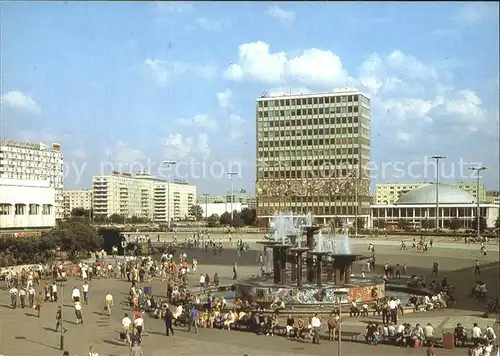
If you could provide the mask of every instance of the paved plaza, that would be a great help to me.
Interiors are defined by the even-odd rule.
[[[199,334],[187,333],[184,329],[176,328],[174,337],[165,337],[163,321],[145,316],[144,356],[181,355],[267,355],[271,356],[286,355],[337,355],[337,342],[324,341],[319,345],[314,345],[309,341],[297,341],[275,336],[258,336],[246,332],[200,329]],[[427,254],[410,251],[400,251],[397,244],[375,242],[378,264],[382,266],[384,262],[408,264],[410,273],[430,276],[432,261],[439,261],[442,274],[448,276],[450,283],[456,286],[457,302],[456,308],[429,312],[404,315],[401,319],[414,324],[431,322],[435,327],[437,336],[443,330],[454,327],[458,321],[469,327],[476,320],[482,328],[492,324],[496,320],[480,318],[484,306],[465,296],[477,278],[473,273],[474,260],[479,257],[479,246],[457,245],[456,249],[438,245]],[[83,307],[84,325],[77,325],[71,301],[71,291],[74,285],[81,288],[82,281],[71,279],[66,283],[64,299],[64,320],[68,330],[65,336],[65,348],[72,355],[87,355],[89,346],[95,345],[101,356],[128,356],[128,348],[117,339],[123,313],[132,311],[125,302],[129,288],[128,282],[118,280],[92,279],[90,290],[90,305]],[[55,325],[56,303],[44,303],[41,319],[35,318],[33,309],[10,309],[8,292],[2,283],[0,291],[0,356],[50,356],[63,355],[59,348],[59,334],[54,331]],[[207,273],[211,276],[217,271],[221,277],[221,284],[229,282],[232,271],[232,263],[237,260],[239,267],[239,276],[243,277],[258,273],[257,260],[258,252],[245,253],[239,258],[234,250],[227,249],[221,255],[213,256],[212,252],[190,251],[190,257],[198,257],[200,261],[198,273]],[[403,351],[399,347],[380,345],[374,347],[361,343],[342,342],[342,348],[344,355],[359,355],[368,352],[373,355],[402,355]],[[481,259],[483,270],[481,277],[488,285],[490,295],[498,295],[498,253],[490,246],[490,255]],[[346,318],[343,330],[363,332],[367,321],[377,319],[371,317],[356,319]],[[110,318],[104,312],[104,296],[109,290],[115,297],[115,307]],[[155,280],[152,284],[153,294],[160,296],[165,295],[165,283]],[[437,355],[465,355],[466,351],[462,349],[448,350],[437,349]],[[404,349],[404,355],[424,355],[425,349]],[[356,245],[356,252],[363,253],[367,250],[367,240]],[[191,278],[194,285],[199,274]]]

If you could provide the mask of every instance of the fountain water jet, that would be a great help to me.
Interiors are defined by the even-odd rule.
[[[351,278],[353,262],[362,256],[352,254],[347,230],[340,234],[326,234],[322,232],[319,226],[314,225],[314,219],[311,214],[301,215],[285,214],[281,213],[274,216],[270,221],[271,235],[267,236],[267,240],[260,242],[264,245],[268,272],[273,269],[274,283],[270,282],[268,277],[237,281],[235,285],[237,297],[264,304],[271,302],[276,298],[280,298],[287,304],[297,305],[320,304],[331,304],[336,298],[335,294],[340,291],[347,292],[349,300],[369,302],[377,297],[384,297],[385,287],[383,280],[375,278]],[[304,259],[306,263],[305,273],[306,281],[302,283]],[[286,265],[291,266],[291,280],[288,276]],[[306,246],[301,240],[305,234]],[[327,278],[322,277],[325,269]]]

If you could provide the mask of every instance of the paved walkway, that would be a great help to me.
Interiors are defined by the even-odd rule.
[[[164,356],[167,351],[179,355],[193,355],[198,354],[223,356],[248,355],[266,355],[273,356],[296,355],[332,355],[337,344],[324,341],[321,345],[313,345],[308,341],[292,341],[281,337],[259,336],[243,332],[202,329],[197,335],[178,329],[174,338],[165,337],[162,322],[145,317],[145,329],[144,348],[146,356]],[[98,348],[100,356],[128,356],[128,350],[118,339],[118,331],[123,314],[130,311],[128,306],[124,303],[129,287],[128,283],[117,280],[98,279],[91,282],[90,295],[90,305],[83,308],[84,326],[74,325],[75,317],[70,299],[70,291],[74,285],[80,287],[81,280],[71,280],[66,284],[64,302],[65,320],[68,331],[65,336],[66,348],[73,355],[86,355],[89,346],[93,344]],[[56,303],[48,303],[44,306],[41,319],[33,317],[33,309],[10,309],[8,293],[1,283],[0,294],[0,355],[9,356],[56,356],[62,353],[58,350],[59,334],[54,332]],[[476,251],[460,250],[432,249],[428,255],[414,252],[402,253],[396,246],[379,246],[377,256],[381,264],[386,258],[396,262],[408,262],[410,269],[430,275],[428,267],[434,259],[439,259],[440,263],[445,266],[450,280],[463,293],[475,280],[472,270]],[[484,306],[479,305],[460,294],[463,310],[446,310],[420,314],[410,314],[403,317],[406,322],[425,324],[429,321],[439,329],[445,329],[454,326],[458,322],[468,325],[477,320],[482,327],[494,320],[478,318]],[[221,277],[221,284],[231,281],[231,265],[237,258],[234,251],[227,250],[210,261],[208,256],[201,255],[198,275],[191,277],[194,285],[202,272],[211,275],[217,271]],[[342,348],[346,355],[359,355],[368,352],[375,356],[399,356],[403,354],[401,349],[391,346],[383,346],[371,347],[364,344],[344,342]],[[103,311],[103,298],[107,291],[111,291],[115,297],[115,309],[112,317],[108,317]],[[248,276],[257,272],[259,268],[250,262],[256,260],[255,255],[246,255],[249,265],[239,265],[239,275]],[[366,324],[366,319],[346,319],[345,330],[362,332]],[[488,281],[492,293],[498,277],[498,268],[486,270],[481,277]],[[165,291],[165,282],[153,281],[152,286],[154,295],[162,295]],[[464,355],[466,351],[460,350],[438,350],[438,356]],[[425,350],[413,349],[404,349],[404,355],[422,355]]]

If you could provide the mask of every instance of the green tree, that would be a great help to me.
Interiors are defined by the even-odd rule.
[[[434,224],[432,220],[431,220],[426,219],[421,221],[421,228],[425,230],[433,228]]]
[[[254,209],[253,209],[246,208],[242,209],[239,215],[241,219],[243,224],[247,226],[254,226],[256,223],[256,210]]]
[[[479,229],[481,233],[485,231],[487,227],[486,219],[484,217],[480,217],[479,224]],[[477,230],[477,218],[474,218],[474,219],[471,226],[473,228],[471,229]]]
[[[133,224],[137,224],[141,223],[141,218],[137,217],[139,216],[133,215],[130,219],[130,223]]]
[[[241,215],[238,211],[234,210],[233,213],[233,219],[231,225],[231,226],[236,227],[242,227],[244,224],[243,219],[242,221]]]
[[[42,263],[46,263],[54,259],[57,245],[57,241],[53,239],[51,234],[45,231],[41,236],[37,237],[9,238],[0,238],[0,267],[16,265]]]
[[[455,232],[463,226],[462,220],[456,217],[453,217],[449,222],[449,228],[454,232]]]
[[[374,221],[374,227],[376,227],[380,229],[382,229],[386,228],[387,224],[385,220],[383,219],[378,219]]]
[[[344,225],[343,220],[339,217],[337,216],[333,218],[332,222],[335,229],[338,229],[343,227]]]
[[[210,227],[217,227],[220,223],[220,218],[217,214],[213,214],[209,216],[207,220],[207,226]]]
[[[231,223],[231,214],[229,212],[225,212],[220,216],[219,223],[220,221],[220,225],[230,225]]]
[[[118,214],[117,215],[116,213],[109,216],[109,220],[111,223],[118,224],[124,224],[125,222],[125,216]]]
[[[94,215],[92,221],[97,224],[102,224],[106,223],[107,217],[104,215]]]
[[[72,209],[71,213],[71,217],[88,217],[90,212],[87,210],[83,208],[80,207],[76,207]]]
[[[398,228],[402,230],[407,230],[409,226],[409,222],[405,219],[399,219],[398,222]]]
[[[354,226],[358,228],[358,230],[361,230],[365,228],[365,219],[363,218],[358,217],[356,223],[355,221]]]
[[[496,229],[500,229],[500,215],[499,215],[496,220],[495,223],[495,227]]]
[[[100,250],[103,246],[103,239],[96,231],[86,220],[78,219],[68,219],[60,222],[51,232],[51,234],[57,241],[61,251],[67,252],[70,259],[74,259],[80,256],[85,256],[88,252]]]
[[[203,208],[199,205],[191,205],[188,210],[189,216],[193,218],[197,222],[202,220],[203,216]]]

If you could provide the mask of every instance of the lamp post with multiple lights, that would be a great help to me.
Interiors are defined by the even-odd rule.
[[[204,193],[201,195],[205,197],[205,219],[208,219],[208,197],[211,195],[208,193]]]
[[[170,212],[170,194],[171,174],[171,167],[177,163],[177,161],[167,160],[163,161],[162,160],[162,164],[166,164],[167,166],[168,173],[167,186],[167,221],[168,231],[166,232],[170,232],[171,225]]]
[[[435,218],[436,222],[436,226],[435,227],[437,232],[440,228],[439,223],[440,223],[439,214],[439,161],[446,158],[446,156],[440,155],[434,155],[430,157],[435,160],[436,160],[436,216]]]
[[[233,177],[239,174],[236,172],[228,172],[227,175],[231,180],[231,202],[230,206],[231,210],[231,225],[232,227],[234,220],[233,222],[234,214],[233,208],[234,194],[234,181]]]
[[[477,205],[476,208],[477,230],[477,235],[478,241],[480,238],[480,230],[481,232],[480,223],[480,193],[479,195],[480,189],[480,172],[487,169],[487,167],[483,166],[476,166],[474,167],[469,167],[470,170],[477,172],[476,196]]]

